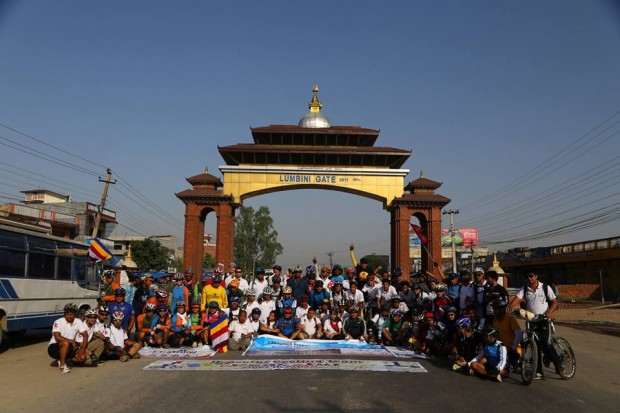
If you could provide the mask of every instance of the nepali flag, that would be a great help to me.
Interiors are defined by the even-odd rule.
[[[427,244],[431,240],[425,234],[423,229],[419,226],[417,225],[411,224],[412,230],[418,237],[419,238],[421,243],[423,244]]]
[[[91,261],[95,262],[104,261],[109,259],[113,257],[112,253],[109,250],[97,237],[91,241],[90,247],[88,251],[88,255]]]
[[[221,353],[225,353],[228,349],[229,339],[228,322],[228,318],[226,314],[222,312],[219,316],[212,321],[210,318],[208,327],[213,349]]]

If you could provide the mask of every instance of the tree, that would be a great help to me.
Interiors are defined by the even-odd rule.
[[[389,260],[388,256],[384,255],[379,255],[372,253],[374,254],[366,255],[365,259],[366,258],[367,259],[369,268],[371,268],[373,272],[378,266],[381,266],[383,270],[388,270],[388,266]]]
[[[131,242],[131,246],[132,256],[139,269],[150,271],[166,271],[171,265],[174,251],[165,247],[157,240],[156,240],[151,237],[140,241],[135,241]]]
[[[203,260],[203,268],[206,268],[211,269],[215,267],[215,259],[211,254],[207,253],[206,254]]]
[[[246,274],[250,274],[252,270],[253,266],[260,266],[264,268],[270,268],[274,265],[277,256],[283,252],[283,247],[277,240],[278,233],[273,227],[273,220],[268,207],[262,206],[256,211],[251,207],[242,206],[239,210],[239,214],[236,219],[234,253],[236,263],[242,267]]]

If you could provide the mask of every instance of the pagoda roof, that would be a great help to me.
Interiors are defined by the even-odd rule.
[[[379,130],[368,129],[357,126],[332,126],[328,128],[311,128],[301,127],[294,125],[271,125],[269,126],[251,128],[253,139],[256,144],[278,145],[302,145],[325,146],[338,146],[373,147],[380,132]]]
[[[221,187],[224,185],[219,178],[215,176],[209,174],[205,172],[201,174],[196,175],[186,178],[187,182],[193,185],[214,185],[217,187]]]
[[[443,184],[441,183],[422,176],[410,182],[404,189],[407,191],[411,191],[415,189],[430,189],[434,190],[440,187]]]
[[[367,146],[357,147],[328,146],[289,145],[250,144],[239,144],[230,146],[218,147],[219,152],[228,165],[252,164],[259,165],[290,165],[313,166],[357,166],[378,167],[394,169],[399,169],[411,155],[411,151],[396,148]]]

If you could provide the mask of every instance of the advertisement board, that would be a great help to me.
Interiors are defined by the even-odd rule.
[[[457,229],[454,237],[455,245],[458,246],[469,247],[478,245],[478,230],[474,229]],[[450,246],[452,241],[449,229],[442,229],[442,246]]]

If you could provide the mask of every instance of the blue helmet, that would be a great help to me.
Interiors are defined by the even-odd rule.
[[[126,295],[126,291],[125,288],[121,287],[114,290],[114,294],[117,295]]]
[[[401,277],[403,273],[400,267],[395,267],[397,268],[394,268],[393,272],[392,272],[394,276]]]
[[[306,268],[306,276],[310,275],[314,275],[315,273],[315,267],[312,265],[308,265]]]
[[[467,317],[460,317],[456,322],[458,327],[462,329],[466,329],[470,327],[471,327],[471,320]]]
[[[332,271],[333,272],[337,271],[338,270],[342,272],[342,267],[338,264],[337,264],[333,266]]]
[[[265,274],[265,270],[260,266],[257,266],[255,269],[255,274]]]

